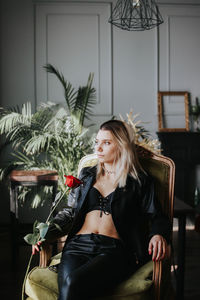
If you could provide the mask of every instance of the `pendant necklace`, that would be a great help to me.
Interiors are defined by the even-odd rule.
[[[117,172],[113,171],[111,171],[107,170],[104,166],[103,168],[104,170],[107,174],[111,175],[109,174],[115,174]]]

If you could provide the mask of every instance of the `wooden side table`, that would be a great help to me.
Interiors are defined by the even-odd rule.
[[[19,186],[53,186],[52,200],[54,200],[56,195],[58,180],[58,174],[56,171],[46,170],[13,170],[10,175],[10,206],[11,228],[11,238],[12,268],[16,270],[19,253],[19,224],[18,201],[18,190]]]

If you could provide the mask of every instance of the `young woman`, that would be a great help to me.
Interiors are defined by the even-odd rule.
[[[59,300],[92,299],[110,291],[147,261],[152,256],[152,260],[162,260],[166,253],[166,243],[169,239],[170,225],[168,218],[163,215],[154,196],[154,187],[152,179],[142,169],[137,158],[132,132],[128,125],[121,121],[111,120],[102,124],[96,138],[95,151],[98,157],[98,165],[94,167],[88,167],[81,170],[80,178],[84,183],[72,192],[69,197],[70,202],[74,202],[73,213],[73,218],[69,210],[62,211],[55,217],[54,221],[63,227],[73,219],[62,254],[62,257],[58,272]],[[151,232],[148,237],[145,230],[150,219],[151,221]]]

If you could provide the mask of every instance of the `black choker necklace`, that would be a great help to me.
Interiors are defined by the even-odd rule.
[[[115,171],[110,171],[108,170],[104,167],[103,166],[104,171],[108,174],[115,174]]]

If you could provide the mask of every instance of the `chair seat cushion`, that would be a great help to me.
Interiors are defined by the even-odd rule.
[[[47,268],[36,267],[32,269],[28,275],[26,282],[25,293],[30,297],[35,300],[56,300],[58,295],[57,275],[58,274],[52,271],[51,271]]]
[[[153,263],[150,261],[139,269],[128,279],[120,284],[114,291],[112,296],[105,297],[101,300],[113,300],[117,299],[124,300],[128,300],[151,299],[150,294],[150,289],[152,285],[152,281]],[[57,273],[53,272],[47,268],[34,267],[36,268],[32,269],[28,275],[26,283],[26,293],[31,299],[36,300],[56,300],[58,296]],[[51,264],[59,261],[59,256],[53,258]],[[100,298],[97,299],[100,300]]]
[[[60,261],[62,253],[61,252],[59,253],[58,254],[51,257],[50,267],[52,265],[56,265],[60,263]]]
[[[149,262],[143,266],[134,273],[130,278],[123,282],[115,289],[114,294],[115,295],[120,295],[127,296],[137,294],[143,292],[147,290],[151,287],[152,283],[153,266],[153,262]]]

